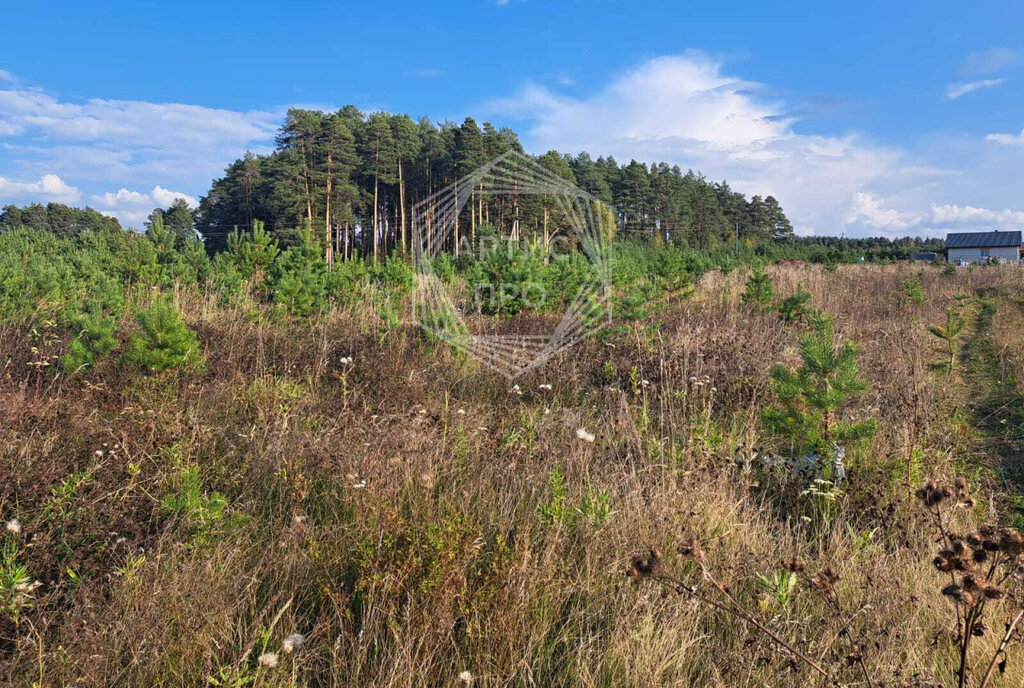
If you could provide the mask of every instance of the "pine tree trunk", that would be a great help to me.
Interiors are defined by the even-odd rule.
[[[330,270],[333,264],[333,241],[331,219],[331,208],[332,180],[331,169],[332,157],[330,152],[327,153],[327,170],[326,187],[325,210],[325,258],[328,270]]]
[[[459,243],[458,202],[458,180],[456,180],[454,184],[455,199],[456,199],[454,223],[454,231],[453,235],[454,243],[454,255],[457,259],[459,255]]]
[[[378,206],[379,188],[379,161],[380,139],[378,134],[375,156],[374,185],[373,212],[373,255],[375,263],[378,257],[378,232],[379,210]]]
[[[545,204],[543,216],[543,239],[544,261],[546,265],[549,261],[549,239],[548,228],[549,212],[547,207]]]
[[[399,182],[399,201],[401,217],[400,227],[401,235],[401,242],[402,250],[405,251],[407,247],[406,240],[406,220],[405,197],[405,186],[404,182],[402,161],[400,157],[398,162]]]

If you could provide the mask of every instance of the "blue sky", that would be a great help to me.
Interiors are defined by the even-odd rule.
[[[1024,227],[1024,31],[1024,7],[1020,3],[860,2],[838,9],[830,3],[787,3],[783,9],[759,2],[699,3],[511,0],[474,2],[390,3],[21,3],[4,11],[0,43],[0,204],[53,200],[96,207],[137,226],[153,206],[182,195],[194,203],[224,167],[246,150],[268,151],[275,128],[289,104],[333,109],[346,104],[458,121],[467,115],[515,128],[530,151],[558,150],[679,163],[746,192],[777,195],[801,233],[861,235],[943,234],[950,229]]]

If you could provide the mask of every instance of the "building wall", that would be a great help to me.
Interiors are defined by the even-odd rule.
[[[991,260],[998,259],[1003,262],[1017,262],[1019,259],[1020,249],[1017,247],[988,248],[988,257],[982,256],[982,249],[975,248],[967,249],[948,249],[948,262],[955,263],[959,261],[970,262],[984,262]]]

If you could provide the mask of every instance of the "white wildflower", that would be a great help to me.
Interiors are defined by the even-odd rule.
[[[645,379],[644,378],[641,382],[642,387],[647,387],[651,384],[649,380]]]
[[[589,432],[584,428],[581,427],[576,430],[576,437],[583,441],[590,443],[595,442],[595,435]]]
[[[354,359],[350,356],[345,356],[340,359],[340,364],[344,366],[351,365],[352,365]]]
[[[272,652],[268,652],[259,656],[258,661],[260,665],[269,668],[275,668],[278,664],[278,655]]]
[[[518,384],[516,384],[509,390],[509,394],[514,395],[522,396],[523,392]]]
[[[16,518],[9,520],[6,524],[6,531],[15,534],[19,534],[22,529],[21,523]]]
[[[537,389],[544,391],[548,391],[552,390],[552,385],[550,384],[540,384]]]
[[[285,638],[282,643],[282,652],[289,654],[302,648],[306,641],[305,636],[299,633],[293,633]]]
[[[306,516],[301,514],[295,514],[292,518],[292,523],[297,526],[304,524],[306,520]]]
[[[360,481],[352,485],[352,489],[362,489],[366,488],[366,481],[364,480],[360,480]]]
[[[469,685],[473,681],[474,677],[472,673],[467,670],[465,670],[459,673],[458,678],[463,684]]]
[[[459,408],[456,413],[459,415],[465,415],[466,413],[465,409],[461,408]]]

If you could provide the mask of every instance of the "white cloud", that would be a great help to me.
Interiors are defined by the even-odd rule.
[[[0,177],[0,198],[13,201],[38,200],[49,202],[55,202],[68,203],[76,201],[81,195],[79,189],[67,184],[57,174],[44,174],[38,182],[22,182]]]
[[[684,55],[655,58],[618,76],[605,88],[586,99],[570,98],[534,84],[526,86],[515,97],[488,103],[487,110],[519,117],[529,123],[526,141],[534,152],[555,149],[573,153],[585,150],[595,154],[614,155],[621,163],[633,158],[650,162],[663,160],[729,180],[732,187],[750,194],[775,195],[802,233],[838,233],[842,229],[844,205],[871,179],[897,168],[905,177],[919,174],[903,166],[903,152],[867,144],[855,135],[833,137],[796,134],[784,103],[761,98],[761,85],[723,73],[721,63],[692,50]]]
[[[193,194],[203,192],[229,163],[248,150],[259,153],[271,150],[277,125],[283,120],[284,109],[239,111],[176,103],[94,99],[75,103],[9,78],[10,85],[0,80],[0,144],[6,152],[0,165],[0,174],[32,179],[52,172],[93,192],[112,186],[182,188]]]
[[[1006,145],[1024,145],[1024,130],[1022,130],[1020,134],[1004,134],[996,133],[987,135],[986,139],[990,141]]]
[[[24,133],[24,127],[11,121],[0,120],[0,136],[16,136]]]
[[[158,185],[149,192],[139,192],[122,188],[115,192],[92,195],[91,199],[94,206],[106,215],[117,217],[124,226],[140,228],[151,212],[157,207],[164,208],[169,207],[176,199],[183,198],[190,207],[195,208],[198,204],[197,198],[181,192],[168,190]]]
[[[616,76],[603,88],[584,98],[571,97],[534,83],[527,85],[512,97],[486,103],[485,111],[525,121],[524,143],[533,153],[554,149],[571,153],[587,150],[594,155],[613,155],[621,163],[634,158],[645,162],[664,161],[709,174],[713,179],[727,179],[732,187],[747,194],[774,195],[784,207],[799,234],[874,235],[940,234],[948,227],[988,226],[1015,220],[1014,211],[986,211],[1021,201],[1002,177],[1024,160],[1001,154],[982,140],[932,136],[923,131],[917,148],[879,144],[856,134],[824,135],[799,133],[790,107],[766,95],[766,87],[726,73],[721,62],[693,51],[680,55],[654,58]]]
[[[946,96],[950,99],[955,99],[972,92],[982,89],[986,89],[995,88],[1002,85],[1006,81],[1003,77],[996,79],[989,79],[964,83],[954,83],[947,86]]]
[[[11,82],[15,81],[15,77],[8,71],[0,68],[0,82],[6,81]]]
[[[1019,58],[1017,51],[1003,47],[994,47],[986,50],[969,54],[960,68],[960,74],[989,74],[997,72],[1016,63]]]
[[[94,141],[115,143],[121,145],[143,145],[156,148],[176,146],[203,146],[229,144],[244,144],[250,141],[272,138],[279,118],[278,114],[264,111],[243,112],[174,103],[93,99],[82,103],[63,102],[51,95],[37,89],[13,88],[0,91],[0,115],[28,131],[56,140]]]
[[[1019,229],[1024,223],[1024,212],[1009,209],[995,210],[968,205],[944,204],[933,204],[926,210],[917,212],[896,210],[870,193],[861,192],[856,194],[847,214],[846,225],[853,233],[895,236],[941,234],[948,231],[985,229],[1000,230]]]

